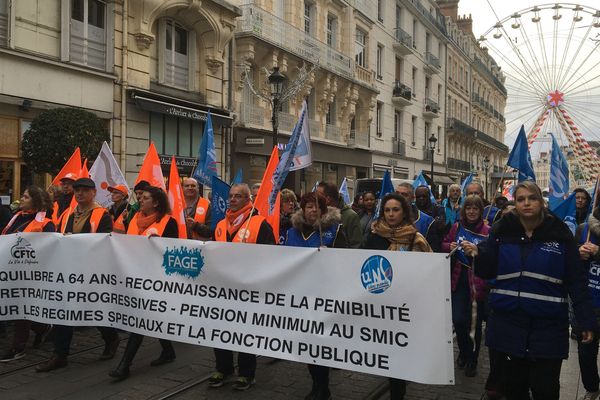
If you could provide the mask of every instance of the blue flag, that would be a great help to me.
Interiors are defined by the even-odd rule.
[[[373,215],[373,219],[377,218],[380,214],[381,205],[383,197],[387,194],[395,191],[394,187],[390,176],[389,171],[386,170],[382,179],[382,185],[379,194],[379,198],[377,204],[375,213]]]
[[[552,148],[551,155],[549,189],[550,189],[549,200],[549,205],[551,209],[557,207],[569,191],[569,169],[567,161],[557,142],[555,137],[552,135]]]
[[[461,184],[461,197],[466,197],[466,189],[469,184],[473,183],[473,179],[474,179],[473,173],[470,173],[463,181]]]
[[[307,125],[307,103],[304,101],[298,122],[297,122],[290,139],[285,149],[273,174],[273,187],[269,196],[269,200],[270,214],[274,207],[278,192],[279,192],[294,162],[296,155],[299,142],[304,130]]]
[[[242,168],[239,168],[234,178],[231,183],[231,186],[242,183],[243,181],[243,172]]]
[[[211,176],[211,181],[212,194],[211,203],[211,209],[212,223],[211,228],[214,230],[218,222],[224,219],[226,211],[229,205],[229,195],[230,185],[215,176]]]
[[[522,125],[516,141],[510,153],[507,163],[507,165],[518,170],[518,182],[530,180],[535,182],[536,179],[526,136],[523,124]]]
[[[423,175],[423,171],[421,171],[418,176],[417,176],[413,182],[413,188],[415,191],[418,187],[423,186],[428,188],[430,193],[430,197],[432,204],[436,204],[436,200],[431,191],[431,189],[429,185]]]
[[[561,202],[555,207],[550,210],[558,217],[564,221],[574,234],[577,227],[576,218],[576,203],[575,192],[572,192],[568,197]]]
[[[207,120],[204,127],[204,131],[199,150],[197,165],[192,175],[197,181],[204,185],[209,186],[211,185],[211,177],[213,176],[218,177],[216,162],[217,164],[216,155],[216,151],[214,139],[214,134],[210,110],[207,115]]]
[[[456,234],[456,240],[459,244],[459,249],[455,252],[458,261],[468,266],[472,265],[464,252],[464,250],[460,245],[460,244],[464,239],[474,244],[477,244],[486,239],[488,235],[484,235],[473,232],[463,227],[460,223],[458,230]]]
[[[350,196],[348,191],[347,180],[345,176],[338,192],[341,194],[345,204],[349,205],[351,202]]]

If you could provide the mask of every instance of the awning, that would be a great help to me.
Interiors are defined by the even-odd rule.
[[[441,185],[448,185],[456,183],[457,182],[448,175],[444,173],[438,173],[434,171],[434,184]],[[423,175],[428,183],[429,184],[431,184],[431,178],[430,173],[424,172],[423,171]]]
[[[206,121],[208,112],[210,111],[213,122],[220,124],[218,125],[232,126],[233,119],[226,110],[215,109],[211,107],[151,92],[136,90],[129,91],[131,99],[133,99],[137,106],[148,111],[171,115],[175,117],[184,118],[195,120]]]

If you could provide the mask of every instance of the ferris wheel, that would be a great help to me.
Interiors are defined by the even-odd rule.
[[[600,10],[569,3],[553,3],[526,8],[500,20],[477,40],[481,46],[486,48],[499,65],[506,78],[504,82],[508,95],[505,113],[507,142],[514,141],[521,125],[525,126],[532,156],[551,149],[550,132],[554,135],[562,149],[573,159],[581,180],[590,183],[600,171],[600,160],[588,141],[600,141]]]

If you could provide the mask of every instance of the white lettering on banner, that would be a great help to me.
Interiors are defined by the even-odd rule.
[[[342,249],[313,249],[144,237],[140,236],[99,234],[66,236],[48,233],[25,233],[0,236],[0,319],[26,319],[55,324],[110,326],[149,336],[264,355],[306,363],[323,365],[432,384],[453,384],[454,380],[450,300],[449,265],[443,254]]]

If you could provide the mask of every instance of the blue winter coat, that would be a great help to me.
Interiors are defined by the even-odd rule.
[[[594,330],[595,322],[585,272],[579,258],[576,243],[568,227],[560,219],[548,214],[540,226],[534,230],[532,237],[528,239],[516,213],[509,213],[493,225],[489,238],[478,245],[479,254],[474,261],[474,273],[482,279],[495,279],[496,283],[490,296],[490,315],[487,322],[486,345],[498,351],[521,358],[567,359],[568,353],[568,325],[567,294],[571,297],[577,320],[581,323],[582,330]]]

